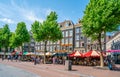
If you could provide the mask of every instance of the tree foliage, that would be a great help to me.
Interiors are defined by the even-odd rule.
[[[4,49],[3,48],[6,50],[3,50],[4,54],[4,59],[5,57],[6,52],[8,52],[9,42],[9,38],[11,34],[10,31],[8,24],[6,24],[2,27],[4,28],[0,28],[0,48]]]
[[[42,24],[38,22],[40,21],[35,21],[32,25],[31,30],[33,34],[33,38],[37,41],[39,41],[40,35],[39,34],[39,30],[41,25]]]
[[[114,31],[116,31],[117,30],[120,23],[120,0],[90,0],[90,1],[85,10],[84,15],[82,20],[83,28],[83,34],[87,36],[88,37],[92,38],[94,40],[98,40],[98,41],[100,45],[100,51],[102,51],[101,41],[101,37],[102,38],[106,36],[102,34],[104,33]],[[102,67],[102,64],[101,65]]]
[[[22,49],[22,57],[21,58],[23,59],[23,46],[22,46],[25,43],[30,41],[30,35],[26,27],[26,24],[24,22],[20,22],[17,24],[17,29],[15,30],[15,42],[13,44],[15,44],[15,47],[17,45],[17,46],[21,46],[21,49]],[[14,35],[13,36],[14,37]],[[18,41],[16,42],[16,41]],[[14,39],[14,38],[13,39]],[[16,43],[17,43],[17,44]],[[14,46],[14,45],[13,46]]]
[[[88,4],[84,13],[84,16],[82,20],[83,21],[82,25],[83,23],[83,33],[89,37],[89,36],[93,36],[91,34],[95,35],[99,33],[106,32],[110,32],[118,29],[118,25],[120,24],[120,7],[119,9],[120,5],[120,0],[90,0],[90,3]]]
[[[17,40],[16,36],[14,32],[11,32],[10,43],[10,47],[13,48],[18,47],[19,46],[17,42],[18,41],[20,40]]]
[[[4,44],[2,45],[6,46],[9,46],[9,40],[10,34],[10,30],[8,26],[8,24],[5,24],[2,30],[3,38],[2,36]]]
[[[48,14],[46,21],[42,22],[44,23],[38,23],[40,22],[36,21],[32,24],[32,28],[33,36],[37,41],[47,41],[45,40],[49,41],[47,40],[52,41],[54,42],[59,40],[62,39],[62,33],[60,29],[56,20],[57,20],[57,16],[55,12],[51,12],[49,16]]]
[[[9,46],[9,38],[11,35],[10,30],[8,24],[5,24],[2,30],[2,43],[3,47],[5,47],[7,52],[8,49],[7,49]]]
[[[2,46],[2,42],[3,38],[1,37],[3,36],[2,33],[3,35],[2,28],[0,28],[0,49]]]
[[[50,41],[55,42],[62,39],[63,35],[62,37],[62,33],[59,26],[57,22],[57,16],[56,12],[51,12],[47,17],[45,21],[42,22],[44,23],[38,23],[40,22],[36,21],[32,24],[32,28],[33,36],[35,39],[35,40],[39,42],[42,41],[45,43],[44,58],[44,64],[45,62],[45,54],[47,42]]]
[[[17,25],[17,29],[15,31],[15,37],[17,40],[18,45],[21,46],[22,46],[23,43],[31,41],[30,40],[30,35],[26,27],[26,24],[23,22],[19,22]]]

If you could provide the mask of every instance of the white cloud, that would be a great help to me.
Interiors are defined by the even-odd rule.
[[[0,21],[6,23],[11,24],[15,23],[12,19],[6,18],[0,18]]]
[[[39,7],[38,9],[36,6],[35,8],[30,8],[30,7],[28,7],[27,3],[25,2],[23,3],[23,5],[22,4],[21,5],[19,5],[16,2],[14,2],[14,0],[11,1],[11,3],[15,10],[15,8],[23,20],[29,21],[28,21],[33,23],[36,19],[37,21],[43,22],[45,18],[44,16],[48,15],[52,11],[50,8],[47,8],[47,9],[46,8],[41,8]],[[24,5],[24,4],[26,4]],[[28,8],[27,7],[28,7]]]
[[[2,22],[10,24],[14,24],[16,27],[16,23],[23,21],[27,24],[27,28],[30,29],[32,23],[36,20],[40,22],[43,22],[44,21],[46,16],[53,10],[49,8],[32,7],[29,6],[31,5],[28,5],[27,1],[23,0],[23,2],[21,1],[23,3],[18,2],[15,0],[11,0],[9,4],[7,5],[3,3],[0,3],[0,22]],[[11,25],[10,27],[12,27]]]
[[[4,17],[2,18],[7,18],[1,21],[6,21],[8,17],[9,18],[13,19],[13,20],[18,22],[21,21],[27,21],[28,23],[33,22],[36,20],[42,22],[43,22],[45,18],[49,13],[50,15],[51,10],[52,12],[53,10],[49,8],[39,8],[41,7],[37,8],[39,7],[30,8],[30,6],[28,6],[28,5],[24,0],[22,4],[20,4],[16,2],[14,1],[16,0],[11,0],[11,3],[8,5],[1,3],[0,4],[1,7],[0,8],[1,12],[0,10],[0,16]],[[8,23],[9,21],[10,23],[14,21],[8,19]]]
[[[43,21],[42,17],[41,19],[37,17],[37,15],[32,11],[23,11],[27,13],[25,14],[23,13],[24,18],[29,21],[34,22],[36,20],[40,22],[44,22]]]

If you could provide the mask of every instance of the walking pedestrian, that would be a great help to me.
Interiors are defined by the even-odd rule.
[[[109,70],[112,70],[112,65],[111,60],[112,59],[108,58],[107,57],[108,65]]]
[[[18,57],[18,55],[15,55],[15,59],[17,63]]]
[[[11,61],[13,61],[13,55],[11,55]]]
[[[55,64],[55,59],[57,58],[53,57],[52,62],[53,60],[53,64]]]
[[[20,63],[21,57],[21,55],[18,55],[18,60]]]
[[[4,55],[2,55],[2,62],[4,59]]]
[[[38,64],[37,63],[37,55],[34,60],[34,65]]]
[[[7,56],[8,62],[11,58],[11,55],[9,55]]]

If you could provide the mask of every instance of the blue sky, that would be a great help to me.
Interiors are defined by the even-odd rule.
[[[89,2],[89,0],[0,0],[0,27],[3,27],[4,24],[9,24],[10,30],[13,31],[16,29],[16,26],[18,22],[24,21],[26,24],[29,31],[31,27],[31,24],[36,20],[40,21],[40,22],[44,21],[46,17],[51,11],[55,11],[58,15],[58,22],[61,22],[65,20],[71,20],[75,23],[77,23],[78,19],[81,19],[82,18],[84,13],[82,12],[84,11],[86,6]]]

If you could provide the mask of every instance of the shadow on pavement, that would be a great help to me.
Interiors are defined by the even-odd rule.
[[[67,70],[65,69],[65,71],[79,71],[75,69]]]
[[[72,69],[71,71],[78,71],[76,69]]]
[[[120,67],[116,67],[112,69],[114,70],[112,71],[120,71]]]

